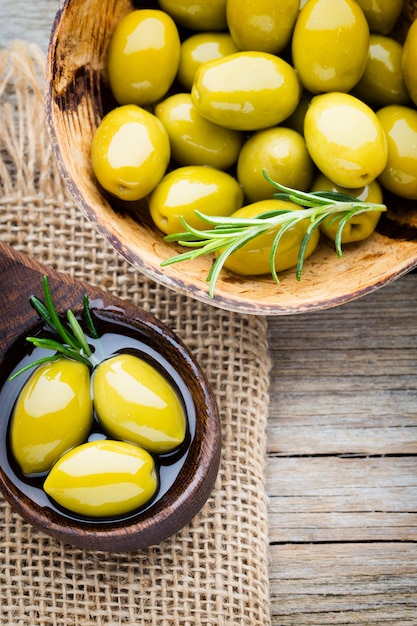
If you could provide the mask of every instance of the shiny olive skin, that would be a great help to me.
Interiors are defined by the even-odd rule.
[[[403,49],[400,43],[389,37],[371,33],[370,38],[368,58],[364,74],[351,93],[373,107],[380,107],[392,104],[407,104],[410,100],[403,76],[402,65],[402,55]]]
[[[334,91],[349,92],[360,79],[365,69],[368,54],[369,36],[369,28],[362,10],[353,0],[309,0],[300,12],[294,30],[292,40],[292,56],[294,66],[304,87],[312,93],[318,93]]]
[[[129,201],[139,200],[149,194],[158,183],[164,175],[170,159],[170,148],[169,137],[163,124],[151,113],[142,108],[135,105],[126,105],[116,108],[109,112],[102,120],[93,136],[91,148],[91,160],[93,172],[103,188],[113,195],[121,199]]]
[[[204,214],[228,216],[243,205],[243,192],[236,179],[227,173],[213,168],[202,166],[185,166],[169,172],[152,193],[149,199],[149,208],[152,219],[158,228],[165,234],[171,234],[185,231],[180,218],[183,217],[188,224],[195,228],[204,230],[210,227],[207,223],[195,214],[196,209]]]
[[[384,131],[379,120],[371,108],[357,98],[349,94],[335,93],[322,94],[314,97],[305,115],[304,132],[307,147],[312,158],[319,170],[335,183],[345,188],[357,188],[365,186],[377,178],[384,168],[387,161],[387,142]]]
[[[417,25],[417,18],[411,25],[408,31],[403,47],[402,62],[402,66],[404,81],[411,99],[417,107]]]
[[[226,29],[227,24],[226,17],[226,6],[227,0],[159,0],[159,4],[162,9],[172,16],[175,22],[192,30],[203,31],[217,31]]]
[[[51,470],[44,483],[44,490],[49,496],[64,508],[80,515],[97,518],[112,517],[131,512],[145,505],[154,495],[158,487],[158,478],[153,457],[146,450],[130,443],[102,439],[88,442],[76,447],[60,458]]]
[[[203,63],[197,71],[191,93],[194,104],[202,115],[213,122],[237,130],[257,130],[278,124],[292,114],[298,103],[300,95],[300,87],[296,72],[286,61],[268,53],[249,51],[234,54],[224,58]]]
[[[274,238],[280,226],[275,228],[255,238],[230,255],[224,264],[225,268],[239,275],[250,276],[270,274],[270,253]],[[281,238],[275,259],[275,267],[278,272],[294,267],[297,263],[300,246],[310,221],[306,219],[290,228]],[[254,217],[270,211],[289,209],[298,210],[300,207],[290,202],[273,199],[269,199],[253,203],[243,207],[234,213],[233,217]],[[306,249],[305,258],[311,255],[319,243],[319,233],[317,228],[312,234]]]
[[[119,104],[136,104],[142,106],[152,103],[165,95],[175,78],[178,68],[180,56],[180,40],[177,28],[171,17],[162,11],[149,9],[139,9],[129,13],[118,23],[110,41],[107,62],[108,76],[112,92]]]
[[[187,427],[187,421],[183,405],[177,393],[166,377],[149,363],[133,355],[127,354],[119,354],[100,363],[95,369],[92,381],[94,404],[97,415],[105,430],[113,437],[137,444],[154,453],[166,453],[178,447],[184,440]]]
[[[202,116],[194,105],[190,93],[178,93],[167,98],[156,106],[154,112],[156,116],[165,125],[170,141],[172,158],[181,165],[206,165],[223,170],[228,169],[236,162],[244,139],[243,133],[220,126],[211,122]]]
[[[240,51],[228,32],[200,32],[192,35],[183,41],[181,45],[181,51],[177,77],[180,83],[189,91],[191,91],[195,76],[197,70],[202,63],[227,56]]]
[[[21,390],[13,412],[10,430],[11,449],[16,460],[23,473],[27,475],[40,474],[48,471],[56,460],[65,452],[85,440],[92,424],[93,410],[90,394],[90,374],[87,365],[65,358],[38,366]]]
[[[247,201],[252,202],[272,198],[276,190],[265,178],[262,170],[265,169],[270,178],[286,186],[302,190],[307,190],[313,180],[314,164],[307,150],[305,141],[302,135],[291,129],[282,126],[256,132],[246,141],[240,152],[237,167],[237,177],[242,187]]]
[[[399,16],[400,16],[403,5],[403,0],[356,0],[358,4],[362,9],[372,32],[386,35],[391,32]]]
[[[417,200],[417,111],[410,107],[391,105],[377,111],[377,116],[387,136],[388,150],[388,159],[385,167],[378,179],[382,186],[400,197]]]
[[[233,39],[241,50],[252,50],[276,54],[284,49],[290,39],[299,10],[299,0],[228,0],[226,10],[228,27]]]
[[[314,181],[311,191],[320,191],[325,190],[347,194],[364,202],[379,204],[383,203],[383,197],[382,190],[378,182],[374,181],[364,187],[357,189],[346,189],[335,184],[322,174],[319,174]],[[369,237],[374,231],[379,221],[381,215],[381,211],[372,211],[365,213],[354,215],[347,223],[343,229],[341,239],[342,244],[350,243],[363,240]],[[325,235],[334,241],[336,237],[341,217],[333,217],[328,218],[320,224],[320,231]]]

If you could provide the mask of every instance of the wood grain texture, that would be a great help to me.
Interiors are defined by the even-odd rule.
[[[416,490],[417,413],[417,274],[410,274],[371,295],[333,310],[287,317],[272,317],[268,320],[271,361],[270,416],[268,434],[267,486],[270,503],[270,567],[272,622],[274,626],[325,626],[329,625],[414,626],[417,622],[417,525]],[[31,41],[31,18],[23,0],[14,0],[20,33]],[[37,0],[38,16],[43,20],[44,50],[50,28],[48,11],[59,3],[55,0]],[[9,25],[0,18],[0,45],[9,37]],[[0,17],[6,6],[4,1],[0,6]]]
[[[417,551],[414,543],[358,543],[338,544],[281,545],[271,547],[271,556],[276,566],[271,573],[271,588],[273,623],[279,626],[323,626],[331,624],[343,625],[392,626],[414,626],[416,613],[416,566]]]
[[[15,39],[22,39],[39,45],[45,53],[48,45],[49,36],[58,4],[58,0],[37,0],[33,2],[26,2],[23,0],[16,0],[12,2],[1,0],[0,5],[0,46],[6,46]]]
[[[271,558],[271,594],[273,622],[276,626],[301,626],[333,624],[415,624],[417,611],[417,297],[417,274],[411,274],[369,296],[331,311],[269,320],[269,343],[272,362],[268,443],[267,488],[269,499]]]

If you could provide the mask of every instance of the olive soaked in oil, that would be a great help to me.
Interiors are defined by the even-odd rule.
[[[158,488],[153,498],[140,509],[125,514],[116,520],[121,521],[139,516],[161,500],[177,480],[181,480],[180,474],[185,463],[195,435],[196,415],[194,403],[190,392],[180,374],[165,356],[161,353],[147,334],[117,314],[95,311],[94,316],[99,340],[86,335],[93,352],[93,361],[97,365],[104,360],[120,353],[130,354],[146,361],[158,370],[174,388],[183,406],[187,422],[186,436],[182,444],[170,453],[153,455],[159,478]],[[11,382],[6,378],[25,365],[53,353],[40,348],[34,348],[21,339],[16,342],[12,370],[8,372],[0,382],[3,386],[0,390],[0,453],[3,469],[14,486],[39,506],[52,510],[67,518],[87,523],[90,521],[95,524],[114,522],[116,518],[99,518],[89,519],[62,508],[51,500],[43,489],[44,476],[26,477],[19,468],[11,452],[9,432],[12,413],[18,396],[24,384],[32,374],[33,370],[26,371]],[[109,438],[95,415],[87,441]],[[43,336],[45,331],[39,326],[36,334]]]

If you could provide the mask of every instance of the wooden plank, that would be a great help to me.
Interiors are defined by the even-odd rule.
[[[270,508],[270,541],[278,543],[299,542],[326,542],[330,540],[339,542],[368,541],[417,541],[417,513],[387,512],[378,512],[368,511],[347,513],[334,511],[318,512],[297,512],[295,515],[292,511],[280,510],[279,504],[272,500]]]
[[[266,479],[270,514],[271,593],[272,623],[276,626],[318,626],[330,624],[409,625],[417,623],[417,351],[417,276],[412,274],[363,299],[336,309],[308,315],[268,320],[271,361],[270,416],[268,428],[268,458]]]
[[[295,504],[289,504],[293,509],[300,504],[303,509],[318,510],[326,503],[334,510],[395,510],[410,511],[417,510],[417,456],[402,456],[400,457],[353,458],[334,457],[278,458],[269,458],[266,477],[268,490],[270,494]],[[396,497],[387,497],[389,493],[396,493]]]
[[[276,424],[271,424],[268,429],[268,442],[270,455],[323,454],[367,455],[384,454],[415,454],[417,450],[417,426],[407,424],[390,426],[389,424],[378,427],[364,426],[359,420],[356,429],[354,423],[348,424],[347,419],[334,415],[334,422],[330,424],[321,420],[323,413],[317,417],[316,425],[312,425],[313,417],[303,426],[302,420],[297,424],[286,425]],[[344,402],[345,400],[342,396],[339,401]]]
[[[59,4],[58,0],[36,0],[31,2],[27,2],[23,0],[0,0],[0,46],[7,46],[13,39],[23,39],[32,43],[36,43],[46,52],[50,33],[54,17]]]
[[[417,454],[417,326],[416,322],[417,298],[416,283],[417,275],[409,275],[363,299],[339,308],[315,314],[269,319],[269,341],[271,360],[270,416],[268,435],[268,450],[271,455],[314,454]]]
[[[267,472],[267,491],[269,495],[270,542],[299,542],[391,540],[396,541],[417,540],[417,457],[413,457],[367,458],[312,457],[308,458],[269,458]]]
[[[417,613],[417,545],[413,543],[377,543],[314,544],[300,545],[288,544],[271,547],[271,556],[274,566],[271,570],[271,590],[273,623],[280,626],[322,626],[330,624],[344,625],[349,624],[396,626],[415,625]]]

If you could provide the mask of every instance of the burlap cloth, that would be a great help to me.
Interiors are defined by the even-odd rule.
[[[176,294],[140,275],[104,242],[78,210],[65,188],[55,166],[43,117],[43,86],[44,56],[37,46],[14,41],[10,48],[2,51],[0,59],[0,236],[2,240],[42,262],[133,302],[150,311],[171,327],[187,344],[201,364],[213,386],[220,408],[224,441],[220,471],[212,496],[191,524],[169,540],[142,551],[114,554],[77,549],[60,543],[27,524],[0,499],[0,624],[23,626],[134,624],[208,626],[236,625],[265,626],[269,624],[267,511],[264,480],[265,440],[268,394],[268,359],[265,318],[228,313]]]

